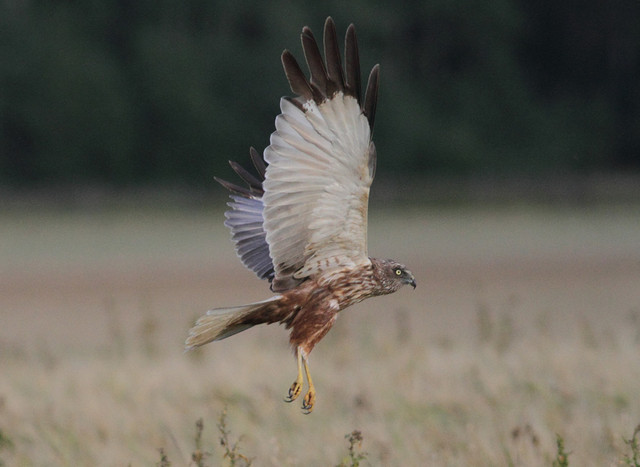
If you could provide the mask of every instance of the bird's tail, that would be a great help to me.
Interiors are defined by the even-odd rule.
[[[185,343],[186,350],[190,350],[213,341],[224,339],[247,329],[257,324],[277,321],[270,318],[271,313],[268,312],[277,310],[278,301],[282,298],[279,294],[266,300],[246,305],[226,308],[219,308],[208,311],[207,314],[197,320],[194,327],[189,331],[189,335]]]

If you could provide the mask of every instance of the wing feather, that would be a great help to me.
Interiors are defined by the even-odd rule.
[[[368,82],[363,109],[364,114],[369,121],[371,128],[373,127],[377,102],[379,79],[379,65],[375,65],[371,71]]]
[[[259,176],[255,176],[238,164],[230,161],[231,167],[246,184],[249,188],[242,187],[217,178],[216,180],[231,192],[230,196],[231,200],[228,204],[230,209],[225,213],[225,226],[231,230],[233,241],[235,245],[236,252],[244,265],[255,272],[259,278],[272,280],[274,276],[273,263],[269,254],[269,247],[267,243],[263,217],[264,205],[262,199],[264,191],[262,186],[267,165],[252,147],[250,151],[251,158]]]
[[[327,70],[329,80],[332,84],[333,89],[331,95],[338,91],[344,91],[344,82],[343,73],[339,50],[337,38],[336,28],[332,18],[328,17],[325,23],[324,34],[324,44],[325,56],[327,63]]]
[[[311,74],[310,83],[316,86],[322,94],[323,98],[329,97],[327,93],[328,79],[327,73],[315,39],[311,30],[305,26],[302,31],[301,38],[306,61]]]
[[[361,99],[361,78],[359,56],[355,31],[355,27],[352,23],[347,30],[345,41],[345,57],[346,79],[346,90],[348,94],[354,96],[360,103]]]
[[[260,176],[260,180],[263,181],[265,176],[266,169],[266,165],[261,155],[257,151],[254,147],[250,147],[250,157],[255,168]]]
[[[237,175],[245,181],[249,186],[251,191],[261,195],[263,193],[262,186],[262,181],[254,176],[240,165],[233,161],[229,161],[230,165]]]

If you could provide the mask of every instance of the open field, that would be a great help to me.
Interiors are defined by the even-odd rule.
[[[173,465],[190,465],[197,419],[204,419],[203,448],[210,452],[209,465],[220,465],[223,454],[215,425],[224,406],[232,439],[242,436],[241,451],[260,466],[336,466],[348,452],[344,434],[360,429],[369,465],[513,465],[520,466],[551,465],[556,453],[556,433],[564,439],[570,465],[622,465],[631,452],[625,441],[640,422],[640,210],[638,206],[418,209],[400,212],[373,207],[370,222],[370,254],[404,261],[417,278],[419,288],[364,302],[346,311],[311,356],[311,369],[319,395],[313,415],[302,415],[299,402],[282,402],[296,370],[284,329],[274,326],[256,328],[185,355],[181,345],[193,320],[209,308],[266,299],[269,287],[243,268],[235,257],[219,211],[141,210],[1,212],[0,216],[0,465],[147,466],[159,463],[161,447]]]

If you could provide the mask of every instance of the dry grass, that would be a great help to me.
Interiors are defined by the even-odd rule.
[[[312,355],[311,367],[319,394],[315,413],[305,417],[296,404],[284,404],[283,398],[296,373],[283,328],[261,327],[184,355],[180,346],[192,321],[207,308],[266,298],[268,288],[240,267],[217,213],[135,212],[4,213],[0,220],[0,465],[34,465],[229,465],[233,450],[255,466],[297,466],[359,465],[551,465],[563,458],[571,465],[637,465],[637,427],[640,419],[640,223],[636,207],[596,209],[485,209],[423,210],[375,215],[371,220],[371,252],[405,261],[418,278],[418,289],[366,302],[345,313]],[[223,430],[218,426],[225,406],[227,411]],[[355,429],[362,437],[345,440]],[[228,431],[226,443],[220,444],[221,432]],[[199,433],[194,423],[203,420]]]

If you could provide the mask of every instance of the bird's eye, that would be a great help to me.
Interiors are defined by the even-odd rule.
[[[402,275],[402,270],[400,269],[395,269],[395,274],[398,276]]]

